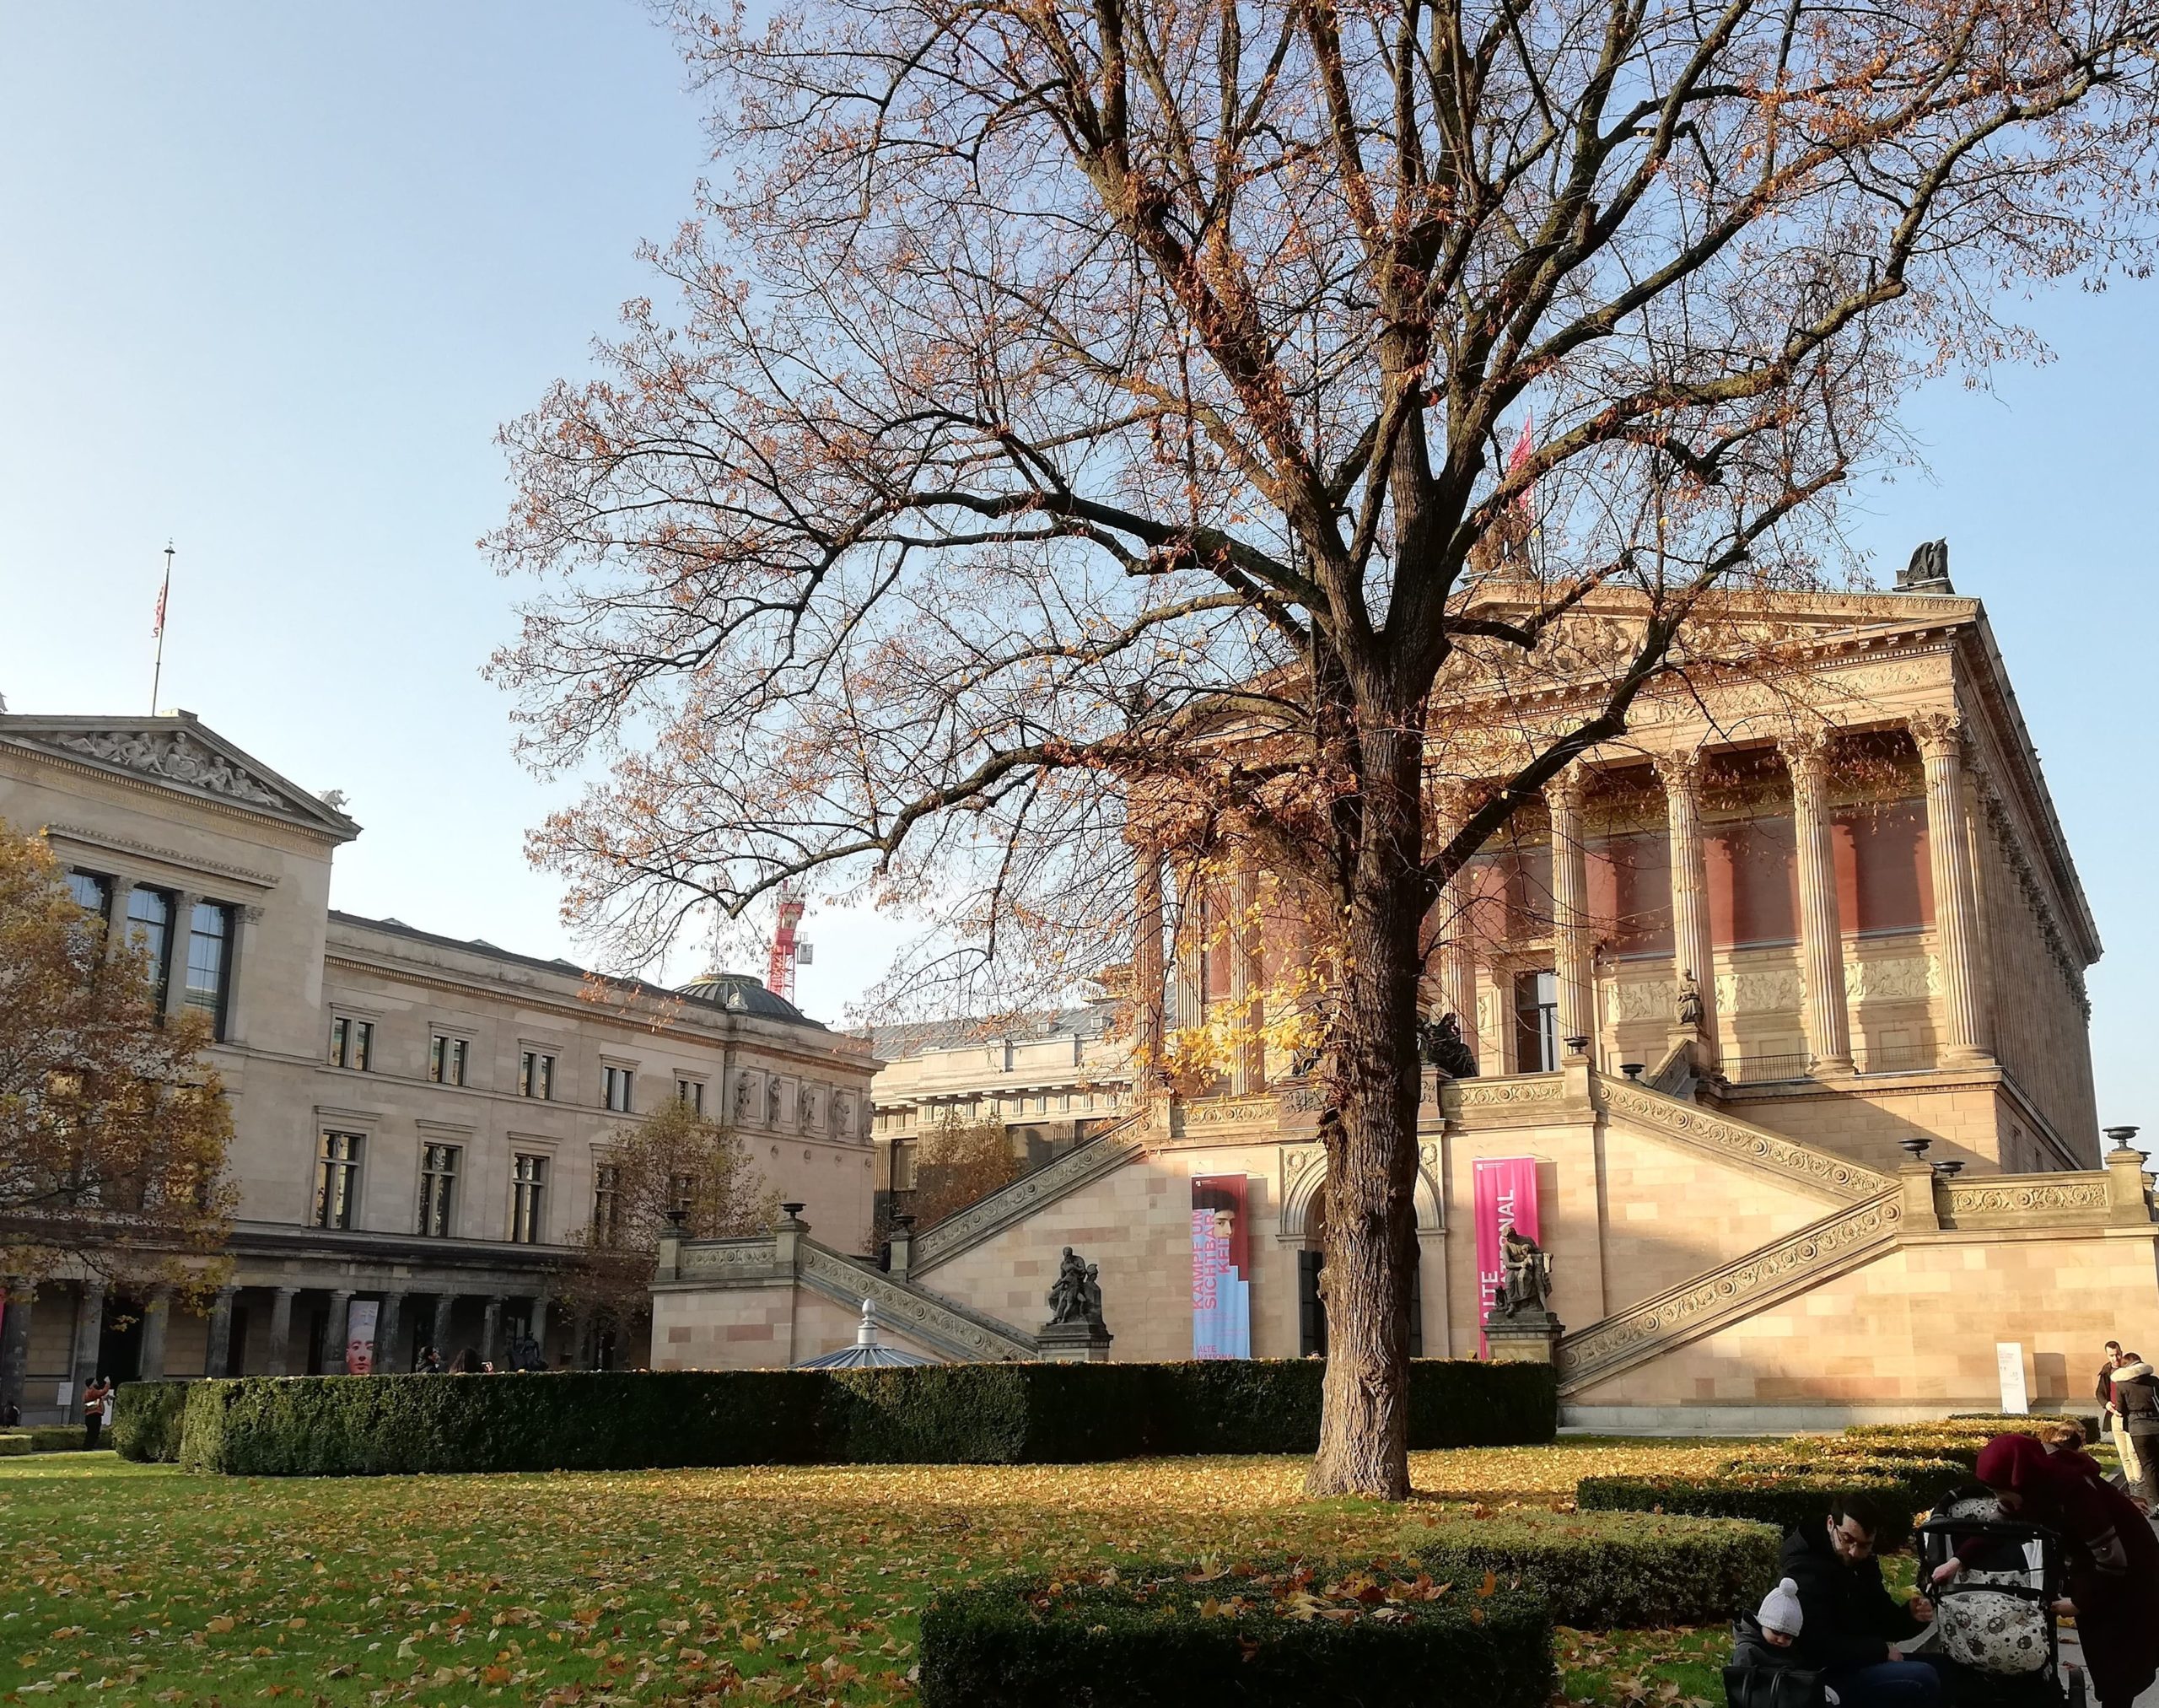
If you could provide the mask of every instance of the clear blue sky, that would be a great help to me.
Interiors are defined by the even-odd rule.
[[[505,705],[477,667],[510,629],[510,594],[473,549],[507,498],[493,429],[579,363],[620,300],[649,288],[633,245],[673,229],[703,159],[694,111],[669,42],[632,0],[291,6],[4,3],[0,8],[0,685],[13,710],[89,714],[148,709],[151,610],[165,539],[179,542],[163,703],[184,706],[307,787],[345,789],[366,834],[338,858],[337,904],[543,954],[578,952],[557,921],[553,884],[525,867],[520,838],[556,798],[513,763]],[[1957,587],[1986,599],[2108,948],[2091,980],[2102,1120],[2159,1123],[2159,1096],[2135,1064],[2152,1059],[2159,824],[2147,725],[2155,703],[2151,401],[2159,395],[2158,286],[2127,284],[2108,294],[2056,294],[2031,308],[2059,359],[2001,374],[1993,396],[1938,387],[1910,406],[1933,471],[1872,493],[1862,536],[1886,576],[1919,539],[1948,536]],[[891,930],[810,921],[821,956],[801,977],[804,1005],[831,1019],[874,973]]]

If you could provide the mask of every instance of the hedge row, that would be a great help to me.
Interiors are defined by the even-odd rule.
[[[18,1432],[0,1433],[0,1457],[28,1456],[32,1451],[31,1439],[26,1433]]]
[[[1584,1630],[1722,1624],[1774,1581],[1782,1532],[1770,1524],[1704,1517],[1594,1511],[1567,1514],[1507,1511],[1481,1519],[1448,1519],[1414,1553],[1421,1567],[1434,1581],[1476,1585],[1488,1574],[1545,1597],[1555,1624]]]
[[[1698,1475],[1591,1477],[1577,1484],[1577,1506],[1586,1511],[1660,1511],[1748,1519],[1784,1528],[1819,1519],[1839,1497],[1859,1494],[1871,1497],[1885,1515],[1876,1545],[1885,1552],[1901,1547],[1910,1538],[1914,1514],[1931,1507],[1941,1496],[1968,1478],[1968,1468],[1952,1461],[1928,1459],[1838,1459],[1805,1461],[1765,1458],[1736,1461],[1717,1472]]]
[[[114,1415],[108,1432],[110,1443],[121,1457],[139,1462],[175,1463],[179,1459],[182,1423],[189,1382],[180,1381],[127,1382],[120,1387],[116,1397]]]
[[[85,1428],[80,1424],[23,1425],[13,1432],[25,1436],[31,1442],[30,1452],[43,1453],[83,1451],[85,1447]]]
[[[240,1379],[188,1383],[183,1401],[165,1392],[146,1393],[132,1412],[127,1451],[148,1458],[174,1454],[189,1468],[237,1474],[344,1474],[633,1468],[750,1463],[1076,1463],[1156,1454],[1310,1452],[1317,1444],[1322,1365],[1316,1360],[1223,1360],[1176,1364],[973,1363],[886,1370],[701,1371]],[[1412,1363],[1408,1412],[1413,1447],[1517,1444],[1551,1440],[1556,1430],[1556,1384],[1549,1366],[1420,1360]],[[176,1443],[169,1419],[172,1407],[184,1406]]]
[[[1441,1680],[1462,1680],[1462,1696],[1487,1708],[1544,1708],[1556,1684],[1549,1613],[1535,1594],[1399,1577],[1389,1572],[1258,1565],[1219,1573],[1121,1576],[1109,1571],[1095,1581],[1014,1578],[940,1594],[923,1614],[918,1692],[926,1708],[1186,1708],[1196,1703],[1234,1702],[1268,1708],[1307,1708],[1315,1702],[1408,1708],[1451,1695]]]

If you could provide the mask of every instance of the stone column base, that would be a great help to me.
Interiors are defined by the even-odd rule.
[[[1550,1364],[1555,1361],[1556,1344],[1564,1331],[1563,1324],[1548,1312],[1524,1312],[1512,1317],[1496,1312],[1489,1316],[1483,1327],[1491,1361],[1530,1361]]]
[[[1106,1362],[1113,1336],[1100,1322],[1054,1323],[1042,1326],[1036,1336],[1044,1360]]]

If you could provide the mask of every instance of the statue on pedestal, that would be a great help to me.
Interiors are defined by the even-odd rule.
[[[1431,1023],[1419,1026],[1420,1054],[1424,1061],[1454,1079],[1475,1077],[1479,1070],[1477,1058],[1462,1037],[1460,1020],[1455,1013],[1446,1012]]]
[[[1063,1247],[1058,1275],[1047,1294],[1051,1323],[1099,1323],[1102,1321],[1101,1296],[1096,1266],[1090,1265],[1076,1255],[1071,1247]]]
[[[1683,973],[1678,983],[1677,1005],[1678,1024],[1683,1027],[1699,1028],[1704,1021],[1704,1003],[1700,986],[1693,970],[1689,969]]]
[[[1526,1307],[1541,1314],[1549,1315],[1550,1258],[1530,1236],[1510,1226],[1502,1236],[1502,1279],[1494,1305],[1494,1315],[1513,1318]]]

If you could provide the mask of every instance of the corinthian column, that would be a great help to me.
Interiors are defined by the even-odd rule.
[[[1669,876],[1675,983],[1683,993],[1691,979],[1699,999],[1697,1066],[1714,1066],[1718,1053],[1716,990],[1699,789],[1706,757],[1700,748],[1690,748],[1658,757],[1655,766],[1666,790],[1669,852]]]
[[[1791,779],[1796,844],[1806,1028],[1812,1069],[1848,1071],[1852,1068],[1831,820],[1828,804],[1826,733],[1811,732],[1779,743]]]
[[[1257,920],[1259,886],[1258,868],[1249,854],[1239,854],[1234,871],[1230,928],[1230,994],[1237,1034],[1230,1077],[1231,1095],[1246,1096],[1262,1090],[1264,1076],[1259,929]]]
[[[1163,935],[1164,907],[1161,855],[1153,841],[1135,834],[1131,838],[1135,860],[1133,935],[1132,949],[1132,989],[1134,1008],[1134,1091],[1142,1094],[1159,1080],[1165,1037]]]
[[[1977,976],[1978,923],[1975,890],[1965,814],[1962,731],[1954,710],[1915,714],[1908,721],[1923,762],[1936,946],[1941,986],[1941,1059],[1945,1064],[1968,1064],[1989,1059]]]
[[[1586,779],[1580,766],[1570,766],[1547,784],[1544,791],[1551,824],[1557,1013],[1555,1017],[1560,1039],[1595,1037],[1591,951],[1587,915],[1587,877],[1580,811]]]

